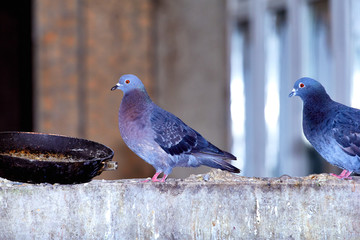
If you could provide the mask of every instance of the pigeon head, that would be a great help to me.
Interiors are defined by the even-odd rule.
[[[129,92],[129,91],[137,89],[140,90],[144,91],[145,89],[144,85],[138,77],[132,74],[126,74],[121,76],[118,82],[115,86],[111,88],[112,91],[118,89],[122,90],[125,93]]]
[[[289,93],[289,97],[295,96],[299,96],[302,100],[305,100],[310,97],[311,98],[315,98],[324,96],[328,96],[326,92],[324,87],[317,81],[311,78],[307,78],[306,77],[298,79],[295,83],[294,87],[290,94]]]

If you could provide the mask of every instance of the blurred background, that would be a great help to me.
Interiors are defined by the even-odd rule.
[[[240,168],[243,176],[279,176],[285,174],[296,176],[332,171],[338,174],[340,170],[327,164],[312,148],[302,134],[302,104],[299,98],[287,98],[296,80],[304,76],[312,77],[320,81],[334,100],[360,108],[360,0],[352,0],[166,0],[64,0],[60,1],[42,0],[26,1],[4,1],[0,8],[0,130],[33,131],[59,134],[90,139],[104,144],[114,149],[119,168],[114,172],[105,172],[97,178],[111,179],[149,177],[155,173],[154,169],[130,151],[123,142],[118,131],[117,115],[122,96],[122,91],[111,92],[110,88],[115,85],[122,74],[131,73],[138,75],[144,82],[152,99],[159,105],[178,116],[218,147],[231,152],[239,158],[232,163]],[[176,168],[170,177],[185,177],[190,174],[206,172],[210,168],[202,167],[195,169]]]

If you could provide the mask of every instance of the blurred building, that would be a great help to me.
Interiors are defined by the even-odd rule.
[[[233,163],[243,170],[242,174],[249,176],[305,175],[310,173],[329,171],[329,166],[315,154],[302,135],[300,99],[288,99],[288,94],[297,78],[304,76],[314,77],[322,82],[334,100],[360,107],[360,98],[355,90],[359,87],[360,51],[358,15],[360,11],[359,1],[315,0],[223,0],[110,0],[106,1],[94,0],[33,0],[25,2],[20,9],[16,3],[8,1],[0,8],[0,46],[1,106],[0,130],[16,130],[55,133],[85,138],[100,142],[112,148],[119,165],[118,171],[104,173],[99,178],[131,178],[152,176],[154,169],[126,148],[120,136],[117,125],[117,114],[122,95],[121,91],[109,92],[111,88],[123,73],[134,73],[143,80],[153,100],[162,107],[176,114],[215,145],[233,152],[240,159]],[[181,177],[209,170],[208,168],[190,169],[174,169],[173,177]]]

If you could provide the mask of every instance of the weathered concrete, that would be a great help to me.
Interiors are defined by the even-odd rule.
[[[142,183],[137,180],[127,180],[107,181],[95,180],[89,183],[76,185],[55,185],[41,184],[35,185],[10,182],[4,179],[0,179],[0,239],[338,239],[360,239],[360,178],[355,176],[353,180],[339,180],[326,174],[297,178],[284,176],[280,178],[246,178],[219,171],[215,171],[205,175],[198,175],[182,180],[168,179],[167,183]]]

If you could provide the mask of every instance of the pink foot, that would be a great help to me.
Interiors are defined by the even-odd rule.
[[[338,175],[331,173],[330,175],[335,177],[339,179],[352,179],[352,177],[349,177],[352,172],[353,171],[343,170],[340,175]]]
[[[165,178],[166,179],[168,175],[164,174],[162,178],[161,179],[160,181],[158,178],[158,176],[162,173],[160,172],[156,172],[152,178],[150,179],[148,179],[140,182],[147,182],[151,180],[153,182],[165,182]]]
[[[165,182],[166,179],[168,175],[164,174],[161,180],[159,181],[161,182]]]

